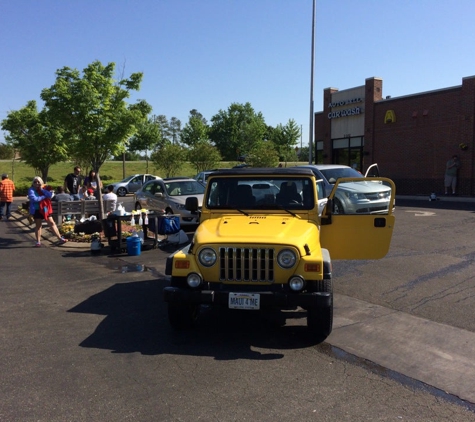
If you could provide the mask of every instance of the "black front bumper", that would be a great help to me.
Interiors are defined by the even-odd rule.
[[[252,293],[260,293],[260,308],[278,308],[280,309],[297,307],[298,306],[306,309],[318,307],[330,307],[332,304],[332,294],[327,292],[296,293],[260,291],[252,291]],[[166,287],[163,292],[165,302],[171,302],[177,304],[204,304],[228,306],[228,300],[229,294],[232,290],[227,291],[205,290],[193,290],[176,287]]]

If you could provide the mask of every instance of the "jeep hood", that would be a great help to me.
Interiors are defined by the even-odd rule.
[[[206,220],[199,225],[195,234],[195,243],[202,244],[225,244],[227,245],[237,243],[246,245],[259,244],[280,244],[293,245],[301,249],[306,243],[312,250],[319,241],[319,231],[317,226],[308,220],[300,216],[284,215],[270,215],[230,215]]]

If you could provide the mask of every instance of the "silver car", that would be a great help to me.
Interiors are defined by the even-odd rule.
[[[201,183],[201,184],[206,185],[207,181],[209,175],[214,172],[220,170],[226,170],[226,168],[224,168],[220,169],[206,170],[201,172],[193,178],[196,180]]]
[[[391,194],[391,188],[379,182],[363,181],[361,182],[349,182],[341,183],[336,191],[333,203],[333,213],[338,214],[384,214],[388,212],[389,205]],[[330,194],[336,181],[341,178],[363,178],[362,174],[349,166],[317,164],[318,165],[305,165],[300,167],[311,169],[317,178],[323,181],[324,189],[326,198]],[[372,176],[379,176],[379,172],[376,165],[371,165],[366,174],[367,177]]]
[[[154,175],[148,174],[136,174],[128,177],[118,182],[110,184],[104,184],[104,191],[107,192],[107,186],[111,185],[114,187],[112,191],[118,195],[118,196],[123,197],[129,193],[133,193],[141,189],[144,184],[149,181],[159,179],[159,177]]]
[[[201,184],[206,185],[207,179],[209,175],[214,171],[212,170],[208,171],[203,171],[194,177],[194,179],[201,183]]]
[[[198,198],[199,207],[201,208],[202,204],[205,187],[200,183],[193,179],[184,177],[176,177],[174,178],[158,179],[150,181],[137,191],[134,196],[135,210],[144,209],[164,212],[168,214],[180,214],[180,226],[191,226],[199,224],[199,214],[193,214],[189,211],[185,209],[186,198],[192,196]]]

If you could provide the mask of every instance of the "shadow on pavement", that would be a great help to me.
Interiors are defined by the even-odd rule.
[[[168,325],[167,308],[162,298],[162,291],[167,281],[156,280],[116,284],[93,296],[69,310],[69,312],[105,315],[104,319],[94,330],[92,334],[80,343],[80,347],[106,349],[116,353],[130,353],[139,352],[145,355],[172,354],[199,356],[210,356],[218,360],[251,359],[263,360],[282,359],[283,353],[262,353],[253,348],[287,349],[304,348],[318,344],[315,340],[308,337],[306,324],[283,326],[285,319],[281,312],[268,313],[240,312],[207,308],[202,308],[198,325],[193,330],[176,332]],[[291,312],[286,314],[294,321],[305,317],[305,312]]]

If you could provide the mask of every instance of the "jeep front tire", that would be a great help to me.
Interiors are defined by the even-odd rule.
[[[330,334],[332,330],[333,318],[333,302],[332,279],[326,279],[318,282],[314,291],[330,293],[330,306],[326,307],[315,307],[307,309],[307,326],[311,336],[320,342],[325,340]]]

